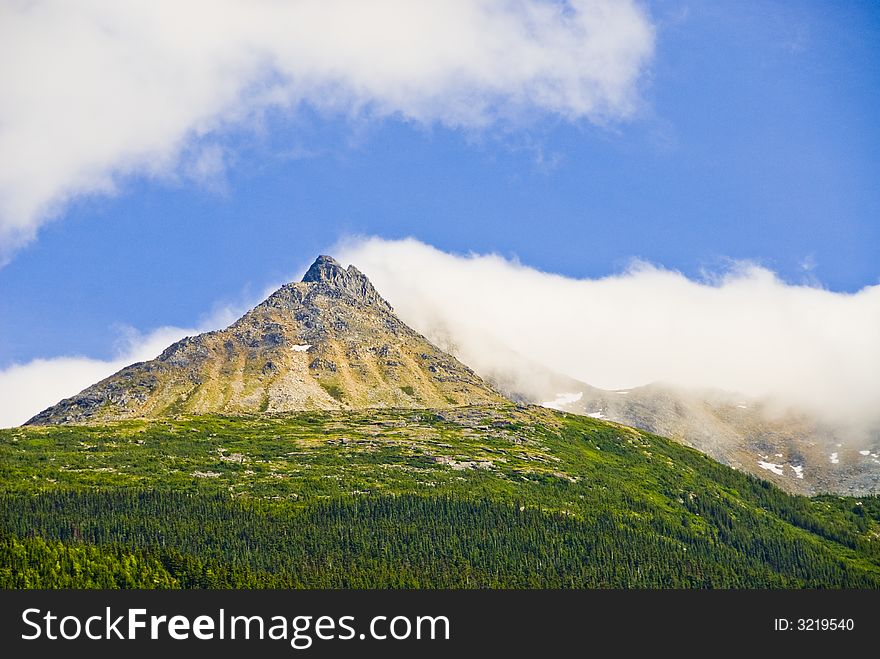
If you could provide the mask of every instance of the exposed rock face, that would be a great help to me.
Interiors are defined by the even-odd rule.
[[[158,358],[130,366],[33,417],[27,424],[75,423],[142,417],[159,417],[183,413],[250,413],[321,409],[349,409],[379,407],[449,407],[500,402],[504,399],[469,369],[399,320],[366,277],[351,265],[346,269],[330,257],[320,256],[300,282],[285,285],[228,328],[183,339],[167,348]]]
[[[345,270],[331,257],[322,255],[316,260],[303,277],[303,283],[325,284],[350,295],[368,305],[377,305],[389,312],[393,311],[390,305],[380,296],[366,277],[352,265]]]

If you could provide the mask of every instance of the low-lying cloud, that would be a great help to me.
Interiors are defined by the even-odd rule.
[[[532,375],[510,356],[509,352],[600,388],[624,389],[659,381],[692,389],[715,388],[757,397],[770,397],[783,404],[811,411],[832,422],[879,422],[880,410],[880,285],[869,286],[852,295],[785,283],[768,269],[744,263],[711,281],[694,281],[679,273],[640,263],[623,273],[599,279],[576,279],[539,271],[495,255],[450,255],[412,239],[393,241],[373,238],[344,242],[336,252],[345,263],[353,263],[367,275],[404,320],[439,345],[452,347],[459,357],[480,373],[500,375],[511,381]]]
[[[638,104],[637,83],[654,50],[653,28],[646,13],[632,0],[303,0],[279,3],[268,0],[192,0],[185,2],[90,0],[14,0],[0,4],[0,264],[36,235],[37,229],[79,194],[114,193],[121,178],[132,174],[202,178],[222,173],[227,156],[215,140],[229,128],[258,125],[266,110],[291,113],[304,104],[323,112],[474,128],[538,113],[601,123],[630,116]]]
[[[545,368],[605,389],[626,389],[658,381],[692,389],[718,389],[769,399],[816,414],[827,422],[864,425],[880,423],[880,286],[869,286],[852,295],[788,284],[764,268],[744,263],[710,281],[694,281],[679,273],[640,263],[620,274],[598,279],[577,279],[539,271],[496,255],[454,255],[417,241],[371,238],[345,241],[332,251],[343,263],[352,263],[366,273],[402,319],[440,346],[451,350],[476,371],[534,390],[534,380],[546,377]],[[254,297],[246,303],[221,307],[192,329],[164,327],[145,334],[128,331],[115,359],[105,360],[74,356],[38,359],[0,371],[0,428],[20,424],[43,409],[134,362],[152,358],[180,337],[226,326],[259,299]],[[277,288],[270,285],[259,300]]]
[[[25,363],[12,365],[0,371],[0,428],[13,427],[23,423],[39,412],[67,397],[72,396],[130,364],[155,358],[168,346],[185,337],[224,327],[236,320],[251,304],[219,305],[193,328],[165,326],[143,333],[129,327],[119,327],[114,358],[100,359],[79,355],[58,356],[34,359]]]
[[[88,386],[105,378],[131,363],[155,358],[170,344],[197,331],[171,327],[163,327],[143,336],[129,331],[124,346],[113,359],[103,360],[80,356],[68,356],[33,360],[24,364],[17,364],[0,371],[0,428],[20,425],[37,413],[63,399],[74,395]]]

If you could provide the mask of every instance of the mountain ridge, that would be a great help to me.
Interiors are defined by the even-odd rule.
[[[880,428],[868,431],[822,420],[806,411],[784,407],[764,398],[754,398],[721,390],[692,390],[660,382],[619,390],[602,389],[562,374],[510,352],[507,356],[508,371],[477,370],[498,390],[510,399],[637,428],[690,446],[726,465],[772,482],[789,492],[807,495],[830,493],[860,496],[880,492]]]

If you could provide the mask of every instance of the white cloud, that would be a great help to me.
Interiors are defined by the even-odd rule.
[[[0,5],[0,263],[36,235],[37,229],[76,195],[115,192],[119,180],[127,175],[216,177],[225,160],[223,152],[210,146],[212,137],[231,126],[252,125],[266,109],[292,112],[303,103],[328,112],[474,127],[537,113],[553,113],[570,120],[602,122],[630,116],[637,105],[637,82],[653,50],[653,29],[647,16],[632,0],[408,0],[191,0],[187,2],[90,0],[8,0]],[[200,155],[189,166],[181,162],[189,151]]]
[[[85,356],[63,356],[35,359],[23,364],[15,364],[0,371],[0,428],[20,425],[39,412],[105,378],[133,363],[153,359],[171,344],[185,337],[225,327],[236,320],[257,301],[261,300],[277,289],[278,285],[267,287],[260,296],[240,303],[218,305],[193,328],[161,327],[144,334],[129,326],[118,327],[119,338],[115,343],[115,356],[111,359],[98,359]]]
[[[169,344],[198,331],[164,326],[144,336],[131,331],[125,333],[125,345],[114,359],[104,360],[76,356],[36,359],[24,364],[14,365],[0,372],[0,428],[20,425],[41,410],[77,393],[88,386],[103,379],[131,363],[156,358]]]
[[[781,403],[811,410],[832,421],[880,421],[880,286],[870,286],[852,295],[785,283],[766,269],[743,263],[711,282],[693,281],[678,273],[639,263],[623,274],[590,281],[541,272],[494,255],[459,256],[445,253],[414,240],[389,241],[375,238],[344,242],[336,251],[341,261],[357,264],[405,321],[440,345],[454,345],[458,355],[478,372],[500,374],[513,379],[531,374],[511,373],[510,352],[603,389],[623,389],[658,381],[694,388],[707,387],[778,399]]]
[[[372,238],[346,241],[330,251],[342,262],[357,264],[405,321],[442,347],[450,348],[475,370],[513,380],[546,376],[532,362],[605,389],[627,389],[659,380],[688,388],[715,388],[775,400],[815,412],[830,422],[880,423],[880,341],[880,285],[867,287],[854,294],[837,293],[810,286],[786,284],[766,269],[740,262],[725,275],[699,281],[640,262],[623,274],[597,279],[575,279],[540,271],[495,255],[452,255],[411,239],[395,241]],[[45,408],[133,362],[153,358],[178,338],[229,325],[254,303],[278,288],[274,285],[238,304],[217,307],[196,329],[161,328],[142,335],[132,329],[123,333],[117,357],[108,361],[75,356],[39,359],[0,371],[0,427],[19,424]]]

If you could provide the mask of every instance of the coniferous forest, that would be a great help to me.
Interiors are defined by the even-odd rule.
[[[0,587],[11,588],[874,588],[880,586],[880,501],[876,498],[794,497],[763,481],[728,468],[667,439],[585,418],[513,406],[441,415],[406,412],[307,414],[271,418],[196,417],[162,422],[15,429],[0,432],[3,483],[0,504]]]

